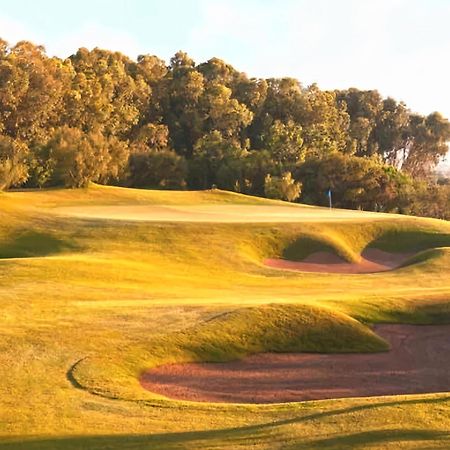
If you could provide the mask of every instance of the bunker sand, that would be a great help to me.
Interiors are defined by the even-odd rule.
[[[361,273],[372,273],[392,270],[399,267],[409,259],[415,253],[392,253],[383,251],[376,249],[367,249],[362,253],[360,262],[354,263],[350,263],[331,253],[327,252],[316,252],[301,261],[292,261],[283,259],[271,258],[265,260],[264,263],[273,268],[299,271],[306,272],[331,273],[356,274]]]
[[[391,344],[390,352],[362,354],[277,354],[269,353],[250,356],[242,360],[225,363],[199,363],[166,365],[146,371],[140,378],[141,385],[146,389],[170,398],[204,402],[258,403],[273,403],[351,397],[442,392],[450,390],[450,325],[419,326],[407,325],[377,325],[374,330]]]

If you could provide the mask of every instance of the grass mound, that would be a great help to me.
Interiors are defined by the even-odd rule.
[[[90,357],[82,360],[73,367],[69,375],[75,385],[96,394],[114,398],[143,399],[154,394],[143,391],[137,381],[143,371],[163,364],[185,362],[222,362],[240,359],[251,354],[270,352],[290,353],[297,352],[316,352],[339,353],[387,351],[389,347],[388,343],[378,336],[368,327],[348,316],[323,307],[304,305],[282,305],[270,304],[253,307],[247,307],[219,314],[188,329],[167,335],[148,344],[128,347],[120,357],[110,354],[106,357]]]
[[[339,244],[332,242],[336,245],[333,245],[331,240],[327,242],[323,239],[310,237],[306,236],[302,236],[290,243],[283,251],[282,258],[293,261],[301,261],[312,254],[318,252],[326,252],[338,255],[350,260],[354,259],[350,255],[348,250],[344,248],[340,248]]]
[[[330,225],[322,225],[317,229],[313,227],[296,235],[291,232],[281,238],[280,248],[273,251],[272,255],[293,261],[301,261],[315,252],[326,252],[334,254],[349,262],[358,262],[363,251],[368,248],[374,248],[393,253],[402,252],[421,252],[442,247],[450,247],[450,233],[439,231],[431,227],[427,227],[426,221],[417,224],[407,218],[402,222],[398,223],[388,221],[376,223],[355,224],[343,224],[337,223]],[[412,257],[405,265],[409,265],[424,261],[432,257],[433,253],[427,253],[416,257]]]
[[[430,263],[437,259],[444,257],[449,253],[450,247],[448,248],[432,248],[425,250],[421,251],[410,258],[402,264],[402,267],[406,267],[417,264],[426,263],[424,262]]]
[[[219,316],[179,334],[175,338],[176,346],[195,358],[205,361],[222,361],[241,358],[249,354],[268,352],[367,352],[388,350],[387,344],[367,327],[348,316],[321,307],[301,305],[278,305],[273,304],[254,307],[242,308]]]
[[[396,229],[394,228],[387,231],[369,243],[369,247],[375,248],[386,251],[397,252],[410,252],[411,250],[418,251],[426,250],[431,248],[444,247],[450,246],[450,233],[441,232],[437,232],[433,230],[405,230],[400,228]]]
[[[92,183],[87,188],[69,189],[53,188],[32,190],[28,189],[21,191],[3,193],[0,203],[8,204],[12,201],[16,206],[20,205],[28,207],[31,201],[34,206],[49,208],[65,206],[102,205],[197,205],[224,204],[261,205],[286,205],[286,202],[257,197],[216,189],[197,191],[152,190],[99,185]]]

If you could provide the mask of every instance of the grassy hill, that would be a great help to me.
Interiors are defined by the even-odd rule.
[[[450,394],[442,394],[335,400],[276,405],[220,405],[170,401],[143,390],[137,378],[144,369],[160,363],[184,361],[223,361],[262,351],[384,351],[388,346],[369,328],[371,323],[450,323],[450,223],[444,221],[295,205],[220,191],[180,192],[134,190],[93,185],[87,189],[0,193],[0,426],[0,449],[97,448],[201,448],[251,446],[258,448],[449,448]],[[298,259],[323,248],[356,262],[365,247],[418,253],[403,267],[392,272],[352,275],[301,273],[271,269],[262,263],[267,256]]]

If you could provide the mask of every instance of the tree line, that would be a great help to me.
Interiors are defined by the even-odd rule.
[[[90,182],[136,187],[176,189],[204,189],[215,187],[266,197],[324,205],[327,201],[326,192],[332,189],[335,206],[426,215],[449,218],[450,186],[445,180],[437,181],[433,175],[436,166],[448,150],[450,127],[449,121],[437,112],[424,116],[411,112],[404,103],[382,96],[375,90],[322,90],[316,85],[305,86],[293,78],[251,78],[216,57],[198,65],[184,52],[175,53],[168,64],[157,56],[141,55],[135,61],[120,53],[96,48],[92,51],[82,48],[67,59],[47,56],[43,47],[24,41],[12,46],[0,39],[0,188],[24,187],[37,188],[59,186],[74,188],[86,186]]]

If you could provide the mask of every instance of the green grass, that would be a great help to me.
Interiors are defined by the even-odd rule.
[[[220,362],[240,359],[250,354],[269,352],[337,352],[342,353],[388,351],[388,344],[366,326],[346,315],[324,308],[302,305],[269,305],[255,307],[238,308],[229,312],[220,313],[200,323],[186,329],[169,334],[159,339],[153,339],[150,345],[144,341],[139,346],[135,341],[132,346],[111,358],[111,352],[105,358],[101,356],[83,358],[72,367],[69,376],[77,387],[112,398],[153,400],[158,397],[153,394],[144,392],[137,382],[141,372],[151,367],[167,363],[204,361],[209,362]]]
[[[30,230],[17,231],[17,234],[13,236],[8,236],[9,239],[5,242],[0,242],[0,258],[19,258],[43,256],[59,253],[65,251],[75,250],[77,247],[69,242],[44,232],[37,232]]]
[[[387,232],[370,244],[373,247],[393,252],[407,252],[412,250],[417,251],[428,249],[434,247],[445,247],[449,245],[449,232],[438,233],[440,232],[424,233],[420,230],[413,229],[411,230],[394,229]]]
[[[300,261],[304,259],[313,253],[317,252],[324,251],[332,253],[340,253],[338,247],[331,245],[325,241],[325,242],[319,238],[308,237],[300,237],[296,239],[291,243],[283,249],[282,255],[284,259],[295,261]]]
[[[4,197],[14,198],[14,202],[21,204],[33,202],[45,207],[87,205],[92,204],[113,205],[170,205],[233,204],[256,205],[262,204],[287,205],[283,202],[243,195],[232,192],[217,190],[218,189],[199,191],[171,191],[165,190],[127,189],[91,184],[88,188],[72,190],[56,189],[34,190],[26,190],[3,194]]]
[[[372,332],[370,324],[380,322],[405,323],[450,323],[450,224],[444,221],[387,215],[378,220],[355,213],[355,221],[276,223],[213,223],[129,222],[83,219],[54,214],[54,207],[110,205],[259,205],[276,207],[283,203],[217,191],[195,192],[146,191],[95,186],[85,189],[0,193],[0,449],[92,448],[96,449],[177,448],[234,448],[242,445],[257,448],[449,448],[450,395],[442,394],[335,400],[274,405],[215,405],[167,400],[141,389],[137,378],[144,369],[165,362],[192,361],[224,361],[263,351],[385,351],[387,344]],[[367,246],[393,251],[419,251],[403,268],[390,272],[363,275],[309,274],[270,269],[261,262],[268,257],[302,258],[314,251],[328,249],[353,262]],[[324,210],[308,207],[311,216]]]

